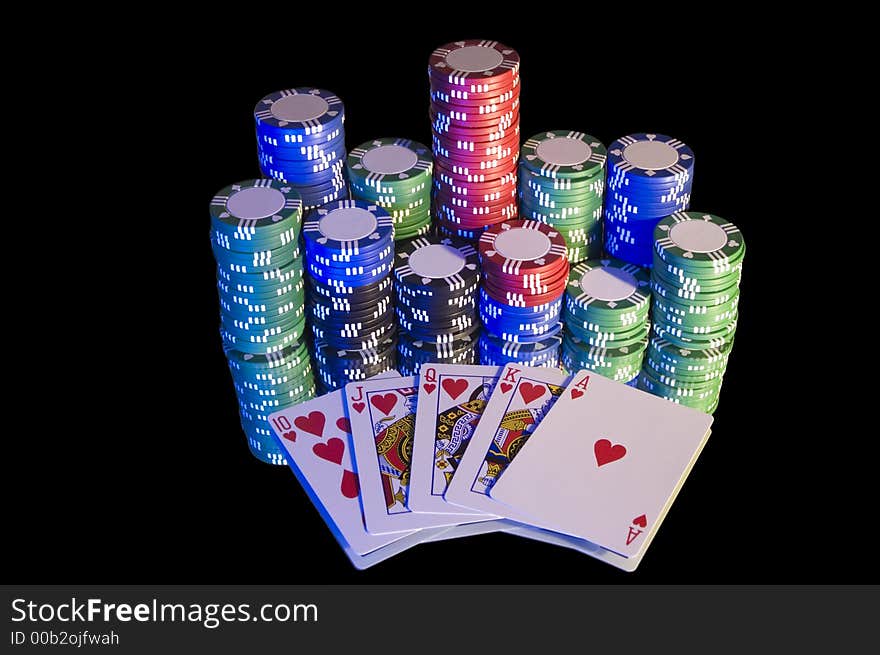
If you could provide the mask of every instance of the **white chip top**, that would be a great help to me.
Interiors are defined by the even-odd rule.
[[[632,274],[621,269],[600,267],[590,270],[581,277],[580,286],[582,291],[592,297],[606,301],[618,301],[630,297],[638,288],[638,282]]]
[[[357,207],[335,209],[319,219],[318,227],[322,235],[330,239],[341,241],[355,241],[368,236],[377,230],[377,220],[373,213]]]
[[[592,156],[592,150],[588,144],[580,140],[567,137],[558,137],[541,141],[536,149],[537,156],[545,163],[562,166],[569,166],[585,162]]]
[[[362,157],[362,164],[364,168],[373,173],[384,174],[397,174],[410,169],[418,163],[418,155],[409,149],[398,145],[384,145],[370,150]]]
[[[466,262],[460,251],[450,246],[439,244],[431,244],[415,251],[408,259],[408,263],[413,272],[420,277],[433,278],[445,278],[457,274],[463,269]]]
[[[728,241],[728,236],[724,229],[714,223],[701,220],[688,220],[673,225],[669,231],[669,239],[679,247],[686,251],[706,253],[722,249]]]
[[[638,168],[646,170],[660,170],[668,168],[678,162],[679,158],[677,150],[666,143],[653,140],[649,141],[639,141],[625,147],[622,154],[623,158],[629,163]]]
[[[329,105],[323,98],[310,94],[297,94],[286,96],[274,102],[271,107],[271,112],[275,118],[282,121],[297,122],[304,122],[316,119],[328,111]]]
[[[446,60],[448,66],[452,69],[465,72],[480,72],[493,69],[497,67],[502,63],[503,59],[502,53],[495,49],[481,46],[468,46],[460,48],[454,50],[447,55]]]
[[[501,232],[495,239],[493,249],[505,258],[512,260],[532,260],[546,255],[550,250],[552,244],[549,238],[541,232],[533,229],[515,228]]]
[[[266,218],[279,213],[285,207],[285,197],[279,190],[269,187],[253,187],[240,190],[232,194],[226,202],[226,209],[236,218],[248,220]]]

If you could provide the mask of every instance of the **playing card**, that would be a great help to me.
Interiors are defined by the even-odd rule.
[[[424,536],[406,532],[377,536],[367,532],[364,525],[359,499],[359,483],[350,452],[349,422],[346,416],[343,394],[340,390],[274,413],[269,416],[269,423],[281,448],[285,451],[292,470],[340,544],[356,567],[361,568],[375,563],[420,542]],[[395,372],[386,376],[400,376]],[[384,553],[375,553],[382,548]]]
[[[577,539],[547,530],[532,527],[507,519],[498,519],[461,525],[449,528],[441,528],[434,531],[424,530],[419,533],[424,535],[419,543],[426,543],[444,541],[496,532],[501,532],[524,538],[543,542],[575,550],[609,562],[624,569],[629,560],[582,539]]]
[[[367,530],[375,535],[404,530],[456,525],[462,522],[462,515],[413,512],[408,506],[409,479],[418,390],[414,376],[397,379],[351,382],[345,387],[356,462],[361,485],[363,513]]]
[[[456,472],[446,490],[445,498],[448,502],[518,521],[528,518],[516,509],[495,502],[487,493],[522,447],[563,390],[566,375],[558,369],[526,367],[518,364],[508,364],[504,368]]]
[[[661,399],[588,371],[580,371],[574,376],[556,405],[490,491],[493,498],[531,517],[531,524],[584,539],[638,563],[708,438],[712,417],[696,410]]]
[[[633,571],[637,563],[631,558],[626,558],[603,548],[586,540],[571,537],[557,532],[525,525],[516,522],[513,526],[503,529],[503,532],[516,536],[559,546],[585,554],[627,571]],[[440,540],[445,536],[440,534],[423,539],[422,542]]]
[[[511,457],[540,419],[541,413],[527,411],[521,413],[522,425],[510,425],[502,419],[494,421],[498,430],[486,428],[480,447],[473,443],[473,434],[469,448],[482,448],[470,464],[471,469],[478,471],[477,477],[482,479],[474,480],[473,490],[467,489],[468,502],[483,503],[482,507],[500,509],[516,518],[516,513],[498,504],[493,504],[490,498],[479,492],[484,490],[491,479],[490,474],[497,478],[503,470],[504,460],[500,453],[504,444],[510,445]],[[497,531],[502,531],[522,537],[563,546],[597,557],[620,560],[614,564],[627,561],[586,541],[532,527],[507,518],[493,520],[454,528],[424,540],[437,541]],[[552,381],[548,385],[549,397],[532,399],[536,391],[533,387],[524,387],[526,397],[510,395],[514,400],[511,412],[520,411],[520,403],[527,399],[531,401],[524,406],[534,405],[546,411],[556,397],[549,389],[557,393],[563,389],[552,382],[562,383],[566,377],[558,371],[538,368],[532,369],[513,365],[507,373],[504,369],[495,369],[495,376],[508,375],[510,379],[505,383],[509,387],[518,382],[520,371],[526,370],[534,376],[525,380],[531,385],[533,380]],[[482,377],[488,367],[443,366],[435,365],[437,371],[445,371],[456,381],[452,393],[463,387],[457,378],[470,371]],[[493,410],[496,415],[505,416],[506,401],[502,400]],[[479,393],[477,381],[469,382],[468,389]],[[477,427],[484,421],[490,399],[485,406]],[[444,483],[448,491],[451,481],[444,476],[438,487]],[[458,457],[455,469],[457,472],[464,457]],[[421,451],[429,457],[430,449]],[[420,418],[417,428],[417,434],[422,422]],[[437,482],[438,478],[434,475],[431,482]],[[452,479],[463,473],[456,472]],[[436,403],[441,403],[438,393]],[[417,447],[426,442],[416,442]],[[424,390],[420,388],[420,400]],[[492,442],[497,435],[497,443]],[[432,461],[428,460],[428,465],[433,465]]]
[[[447,528],[440,528],[433,534],[428,535],[421,539],[420,543],[426,543],[438,541],[443,541],[497,532],[512,532],[523,528],[522,524],[506,519],[495,519],[486,521],[464,524]],[[426,533],[430,531],[425,530],[421,533]]]
[[[345,549],[345,552],[356,568],[362,570],[373,566],[417,545],[434,541],[441,540],[438,536],[450,529],[446,527],[418,530],[408,533],[396,533],[408,535],[394,541],[388,545],[362,556],[355,553],[349,549]],[[447,538],[456,538],[455,534]]]
[[[501,367],[439,364],[422,365],[419,380],[416,427],[413,448],[410,482],[409,507],[415,511],[462,514],[461,508],[447,504],[443,496],[460,463],[501,371]],[[481,514],[485,518],[494,518],[489,515]]]

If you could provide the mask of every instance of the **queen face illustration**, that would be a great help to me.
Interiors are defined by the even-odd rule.
[[[462,459],[494,386],[495,378],[486,378],[481,384],[477,385],[466,400],[441,412],[436,422],[435,445],[435,461],[433,481],[433,493],[442,494],[450,482]]]

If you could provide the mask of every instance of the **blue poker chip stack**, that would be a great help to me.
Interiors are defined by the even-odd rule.
[[[306,210],[348,197],[348,187],[345,175],[346,154],[344,124],[345,116],[343,103],[337,96],[325,90],[310,88],[295,88],[269,94],[259,101],[254,110],[259,163],[264,176],[288,182],[300,193]]]
[[[480,339],[480,362],[485,365],[504,366],[508,363],[518,363],[528,366],[536,367],[557,368],[559,364],[559,349],[563,339],[556,334],[543,338],[539,341],[526,343],[506,341],[484,331]]]
[[[339,200],[310,211],[303,225],[308,315],[314,341],[313,353],[321,387],[324,392],[339,389],[350,381],[361,380],[395,368],[397,327],[393,304],[393,287],[390,275],[395,252],[393,219],[384,209],[375,204],[352,200]]]
[[[268,426],[268,415],[277,410],[312,398],[316,389],[304,335],[305,325],[303,263],[298,242],[303,213],[302,202],[298,193],[286,183],[267,179],[242,181],[222,189],[212,200],[210,206],[212,247],[217,264],[221,335],[236,393],[241,423],[252,453],[263,461],[275,464],[287,463]]]
[[[605,213],[605,250],[616,258],[644,267],[651,267],[652,261],[654,228],[661,219],[676,212],[685,210],[689,207],[694,167],[694,152],[680,140],[665,135],[640,133],[626,136],[614,141],[608,149]]]
[[[560,321],[561,298],[549,303],[532,307],[513,307],[500,304],[481,289],[480,294],[480,316],[485,328],[480,339],[480,362],[485,365],[502,366],[514,362],[530,366],[556,368],[559,363],[559,350],[563,325]],[[545,330],[538,326],[552,326]]]
[[[418,375],[422,365],[428,363],[476,364],[478,360],[477,349],[480,328],[476,297],[480,276],[477,251],[472,245],[463,240],[441,235],[417,237],[398,244],[394,270],[394,282],[396,297],[396,310],[400,332],[398,344],[398,370],[403,376]]]

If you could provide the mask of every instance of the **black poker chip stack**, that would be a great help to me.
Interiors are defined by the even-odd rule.
[[[478,362],[478,346],[480,327],[477,298],[480,276],[478,253],[474,247],[465,241],[440,235],[419,237],[397,245],[394,272],[396,302],[399,330],[397,349],[398,355],[398,371],[405,376],[418,374],[422,365],[428,363],[474,364]]]

